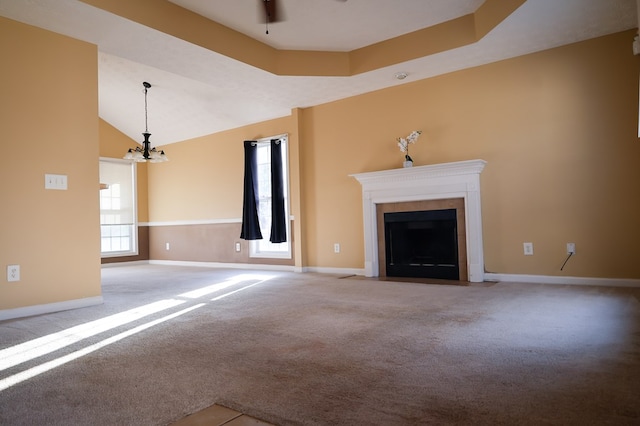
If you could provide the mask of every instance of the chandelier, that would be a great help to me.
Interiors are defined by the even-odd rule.
[[[123,158],[127,160],[132,160],[136,162],[147,162],[155,163],[169,161],[163,150],[159,151],[155,148],[150,148],[150,144],[149,137],[152,135],[148,132],[147,117],[147,94],[148,90],[151,86],[151,84],[143,81],[145,102],[145,132],[141,134],[145,137],[142,143],[142,147],[130,148]]]

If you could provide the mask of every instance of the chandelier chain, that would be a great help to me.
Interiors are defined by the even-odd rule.
[[[145,132],[148,133],[147,113],[147,95],[148,89],[145,84],[144,92],[145,96]]]

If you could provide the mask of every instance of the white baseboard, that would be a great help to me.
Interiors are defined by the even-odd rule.
[[[567,285],[580,285],[597,286],[620,287],[640,287],[640,279],[627,279],[605,278],[581,277],[568,277],[556,276],[534,275],[507,274],[491,273],[485,273],[484,276],[485,281],[513,282],[520,283],[562,284]]]
[[[191,261],[157,260],[146,260],[144,261],[135,261],[104,264],[101,266],[104,268],[124,266],[133,266],[146,264],[172,266],[186,266],[195,267],[218,268],[257,270],[262,270],[283,271],[301,273],[309,272],[346,275],[360,275],[364,276],[364,269],[344,268],[316,267],[304,267],[285,265],[254,264],[242,263],[231,263],[213,262]]]
[[[354,275],[365,276],[365,269],[355,268],[309,267],[303,267],[283,265],[252,264],[240,263],[199,262],[193,261],[148,260],[150,261],[137,261],[105,264],[101,267],[129,266],[147,264],[220,268],[239,269],[285,271],[303,273],[308,272],[317,273],[336,274],[345,276]],[[640,288],[640,279],[595,278],[591,277],[572,277],[537,275],[491,273],[484,273],[484,281],[490,281],[524,283],[557,284],[562,285],[578,285]]]
[[[151,263],[147,260],[140,260],[138,261],[114,262],[110,263],[101,264],[101,268],[119,267],[124,266],[130,266],[145,265]]]
[[[187,266],[202,267],[259,270],[283,271],[301,273],[309,272],[344,275],[360,275],[364,276],[364,269],[346,268],[316,267],[301,267],[286,265],[252,264],[242,263],[230,263],[208,262],[186,261],[156,260],[149,260],[148,263],[158,265]]]
[[[255,264],[239,263],[204,262],[192,261],[182,261],[160,260],[149,260],[147,263],[157,265],[184,266],[215,268],[241,269],[254,270],[262,270],[285,271],[293,272],[296,268],[294,266],[284,265]]]
[[[365,273],[364,269],[350,268],[343,268],[321,267],[303,267],[301,272],[310,272],[332,274],[337,274],[345,276],[356,275],[360,275],[364,277]]]
[[[91,297],[47,304],[29,306],[20,308],[0,310],[0,321],[5,320],[25,317],[45,314],[99,305],[103,303],[103,297],[101,296]]]

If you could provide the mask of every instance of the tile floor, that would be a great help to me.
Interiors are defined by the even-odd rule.
[[[226,407],[215,404],[212,406],[187,416],[173,423],[171,426],[219,426],[223,425],[228,426],[275,426],[270,423],[265,422],[246,415]]]

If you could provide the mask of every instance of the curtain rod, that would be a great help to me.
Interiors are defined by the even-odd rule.
[[[251,141],[251,146],[256,146],[260,144],[266,144],[271,142],[271,140],[277,139],[275,143],[278,144],[282,143],[281,142],[280,138],[273,138],[275,139],[271,139],[268,141]]]
[[[275,139],[279,140],[275,143],[280,143],[280,139],[287,137],[288,137],[288,133],[284,133],[286,134],[282,134],[271,137],[266,138],[262,138],[252,142],[251,146],[255,146],[259,144],[263,144],[270,143],[270,141]]]

